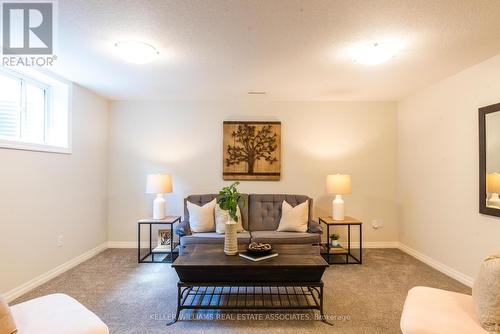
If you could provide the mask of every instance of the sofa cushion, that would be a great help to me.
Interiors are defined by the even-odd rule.
[[[226,222],[232,221],[228,210],[224,210],[220,208],[219,204],[216,204],[215,209],[215,217],[216,233],[223,234],[225,233],[225,226]],[[236,222],[237,226],[237,232],[240,232],[239,233],[244,231],[242,224],[241,211],[238,205],[237,208],[237,212],[236,214],[238,218],[238,221]]]
[[[308,203],[307,201],[293,207],[285,201],[283,201],[282,206],[282,214],[277,231],[280,232],[306,232],[308,229]]]
[[[70,296],[63,294],[51,294],[24,302],[11,307],[12,312],[20,334],[69,334],[105,334],[109,333],[108,327],[92,312]]]
[[[253,231],[274,231],[278,228],[281,217],[282,204],[284,200],[293,207],[306,201],[309,201],[308,220],[311,220],[312,214],[312,199],[306,196],[302,195],[269,194],[251,194],[249,197],[249,213],[248,228],[244,226],[246,230]]]
[[[190,244],[224,244],[225,234],[220,234],[213,232],[209,232],[207,233],[192,233],[191,235],[187,235],[180,238],[180,242],[183,247]],[[243,244],[250,244],[250,234],[247,232],[237,233],[238,243]]]
[[[468,295],[434,288],[422,287],[415,287],[409,290],[403,309],[400,326],[403,334],[455,334],[459,333],[478,334],[488,334],[481,326],[473,304],[472,296]]]
[[[16,332],[17,331],[15,323],[10,310],[9,306],[5,300],[1,295],[0,298],[0,333],[3,334],[12,334]]]
[[[500,333],[500,252],[485,259],[481,265],[479,273],[474,283],[472,293],[475,306],[477,312],[481,323],[484,328],[491,333]]]
[[[311,233],[289,232],[267,231],[251,231],[252,242],[259,242],[273,244],[314,244],[320,242],[320,235],[315,233]]]
[[[190,195],[184,199],[184,221],[189,222],[190,219],[188,210],[187,209],[187,203],[188,201],[195,204],[201,206],[211,201],[219,195],[215,194],[204,194],[202,195]],[[242,218],[242,225],[245,230],[248,230],[248,194],[243,194],[239,201],[238,205],[240,209]]]
[[[187,201],[187,207],[190,217],[190,228],[192,232],[210,232],[215,231],[215,221],[214,217],[215,213],[214,208],[215,210],[216,201],[214,198],[212,201],[200,206],[191,202]]]

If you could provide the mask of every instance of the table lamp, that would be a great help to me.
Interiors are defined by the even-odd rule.
[[[488,205],[489,207],[493,207],[500,208],[500,199],[499,195],[500,191],[500,173],[494,172],[496,173],[491,173],[487,174],[486,181],[486,188],[488,193],[492,193],[488,201]]]
[[[332,203],[332,216],[333,220],[344,220],[344,202],[342,198],[342,194],[349,194],[351,191],[351,176],[343,174],[337,174],[333,175],[327,175],[327,189],[328,193],[331,193],[336,195]]]
[[[156,194],[156,197],[153,203],[153,219],[165,219],[165,199],[163,198],[163,194],[172,192],[171,174],[152,174],[147,176],[147,181],[146,194]]]

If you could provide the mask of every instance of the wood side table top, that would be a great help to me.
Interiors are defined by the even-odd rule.
[[[319,217],[320,222],[322,222],[328,225],[362,225],[362,222],[355,218],[346,215],[344,220],[333,220],[332,216],[322,216],[324,217]]]
[[[181,219],[181,216],[167,216],[163,219],[155,219],[151,218],[141,219],[136,222],[138,223],[142,223],[146,224],[150,223],[165,224],[169,224],[174,223]]]

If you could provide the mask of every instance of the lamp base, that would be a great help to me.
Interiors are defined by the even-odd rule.
[[[500,198],[498,193],[492,193],[490,198],[487,203],[488,208],[489,207],[500,208]]]
[[[332,203],[332,216],[333,220],[337,220],[341,221],[345,219],[344,212],[344,202],[342,198],[342,195],[336,195],[336,196]]]
[[[153,203],[153,219],[159,220],[165,218],[165,199],[163,198],[163,194],[157,194],[155,199]]]

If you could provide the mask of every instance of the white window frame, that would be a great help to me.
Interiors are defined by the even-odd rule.
[[[0,70],[0,74],[8,76],[23,81],[22,86],[22,95],[26,94],[26,82],[44,89],[45,95],[44,138],[45,142],[47,134],[50,129],[50,117],[52,117],[51,104],[53,97],[52,86],[45,81],[55,81],[68,86],[67,125],[67,131],[68,139],[67,146],[58,146],[46,144],[35,143],[24,141],[20,138],[14,139],[10,139],[0,136],[0,148],[19,150],[23,150],[54,153],[67,154],[72,154],[72,112],[71,108],[72,94],[72,84],[68,81],[59,77],[51,72],[45,71],[39,71],[29,68],[24,70],[27,74],[4,68]],[[26,113],[26,106],[22,104],[20,117],[23,117],[23,113]],[[21,138],[22,124],[19,121],[19,134]],[[22,103],[26,103],[26,99],[22,97]]]

